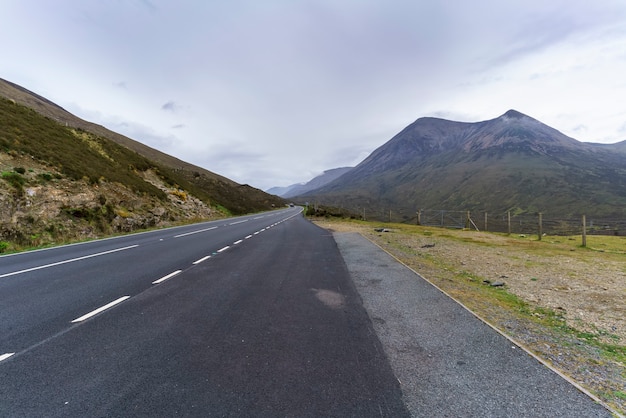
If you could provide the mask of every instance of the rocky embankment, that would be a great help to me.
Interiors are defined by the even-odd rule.
[[[221,213],[183,190],[166,185],[155,172],[148,171],[137,174],[163,191],[165,198],[161,199],[143,194],[139,194],[118,183],[103,181],[94,184],[87,179],[75,181],[65,177],[56,169],[40,163],[29,157],[13,153],[0,152],[0,252],[77,240],[91,239],[113,234],[154,227],[161,227],[187,221],[209,219],[219,217]]]

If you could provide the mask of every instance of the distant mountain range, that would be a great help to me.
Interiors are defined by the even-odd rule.
[[[595,216],[626,216],[626,141],[613,144],[596,144],[579,142],[540,122],[515,110],[510,110],[498,118],[476,123],[457,122],[431,117],[420,118],[408,126],[351,170],[323,186],[311,191],[302,193],[297,198],[298,202],[308,201],[375,213],[392,210],[409,218],[419,209],[487,211],[496,214],[510,211],[514,214],[543,212],[555,216],[576,216],[582,214],[591,214]]]
[[[352,167],[343,167],[341,168],[337,168],[324,171],[323,173],[304,183],[299,183],[284,187],[274,187],[266,191],[268,193],[286,198],[296,196],[307,193],[311,191],[319,188],[338,178],[339,177],[352,169]]]

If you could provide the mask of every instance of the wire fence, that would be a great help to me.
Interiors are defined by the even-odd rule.
[[[626,218],[602,218],[583,215],[574,218],[568,217],[548,216],[542,213],[531,214],[497,213],[441,210],[420,210],[413,212],[389,209],[381,210],[373,210],[366,208],[344,208],[340,210],[345,211],[355,218],[385,222],[401,223],[457,229],[472,229],[480,231],[499,232],[514,234],[541,235],[559,235],[563,236],[580,235],[603,235],[626,236]]]

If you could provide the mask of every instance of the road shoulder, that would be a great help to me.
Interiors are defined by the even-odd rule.
[[[609,411],[473,315],[449,297],[367,239],[356,233],[335,233],[334,237],[365,307],[402,388],[405,403],[414,416],[547,416],[560,417],[583,416],[593,417],[612,416]]]

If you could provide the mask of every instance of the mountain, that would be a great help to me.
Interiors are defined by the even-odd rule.
[[[297,183],[299,184],[294,184],[287,186],[282,187],[280,186],[273,187],[271,188],[266,190],[266,193],[278,196],[283,197],[291,190],[298,186],[305,184],[306,183]]]
[[[518,111],[510,110],[496,119],[473,123],[459,122],[429,117],[418,119],[377,149],[353,169],[339,178],[314,191],[301,194],[296,201],[307,201],[353,209],[359,213],[365,209],[371,214],[391,210],[411,219],[419,209],[485,211],[498,214],[511,210],[514,214],[542,212],[564,217],[585,214],[597,216],[626,216],[626,141],[615,144],[592,144],[580,142]]]
[[[159,165],[175,181],[181,186],[193,193],[200,199],[222,207],[232,214],[242,214],[269,209],[277,205],[284,205],[284,201],[246,184],[242,185],[227,178],[164,153],[120,134],[109,130],[102,126],[84,120],[77,117],[51,101],[21,86],[0,78],[0,96],[27,107],[65,127],[82,130],[114,142],[138,154]]]
[[[284,187],[274,187],[266,191],[269,193],[286,198],[304,194],[319,188],[335,180],[352,169],[352,167],[340,167],[342,168],[329,169],[305,183],[299,183]]]
[[[96,237],[150,227],[160,227],[182,222],[202,220],[269,209],[286,204],[284,200],[246,185],[240,185],[224,177],[174,158],[130,139],[78,118],[48,100],[17,85],[0,80],[0,251]]]

